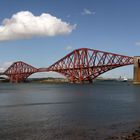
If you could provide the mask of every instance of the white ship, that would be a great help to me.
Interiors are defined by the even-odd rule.
[[[120,75],[119,80],[119,81],[126,82],[129,80],[125,77],[121,77]]]

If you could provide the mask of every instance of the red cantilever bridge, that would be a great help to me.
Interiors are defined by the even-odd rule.
[[[20,61],[15,62],[4,72],[0,74],[3,75],[7,75],[9,78],[11,82],[16,83],[22,82],[24,81],[31,75],[38,72],[46,72],[50,71],[57,72],[65,76],[69,79],[70,82],[82,82],[87,81],[92,82],[93,79],[106,72],[115,68],[117,68],[123,66],[134,64],[134,58],[132,57],[122,55],[96,50],[85,48],[79,48],[81,49],[77,49],[68,54],[61,59],[57,61],[57,62],[46,68],[36,68],[24,62]]]

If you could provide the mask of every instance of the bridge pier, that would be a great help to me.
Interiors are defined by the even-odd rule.
[[[134,76],[133,83],[136,84],[140,84],[140,56],[134,56]]]
[[[70,83],[82,83],[80,84],[87,83],[93,83],[93,81],[90,77],[88,80],[83,80],[82,78],[76,79],[74,77],[70,77],[69,80]]]

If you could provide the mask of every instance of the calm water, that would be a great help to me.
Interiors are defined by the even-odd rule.
[[[119,82],[107,82],[103,81],[101,82],[96,82],[93,84],[28,84],[0,84],[0,140],[53,140],[57,139],[62,140],[83,140],[87,139],[98,140],[102,140],[106,138],[111,135],[123,133],[126,133],[140,124],[140,86],[132,85],[131,83]]]

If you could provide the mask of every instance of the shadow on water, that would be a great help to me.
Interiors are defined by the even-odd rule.
[[[59,104],[57,105],[62,104],[69,104],[78,103],[76,102],[49,102],[47,103],[35,103],[23,104],[9,105],[0,105],[0,108],[4,108],[13,107],[19,107],[30,106],[34,106],[47,105],[53,105],[57,104],[55,105]]]

